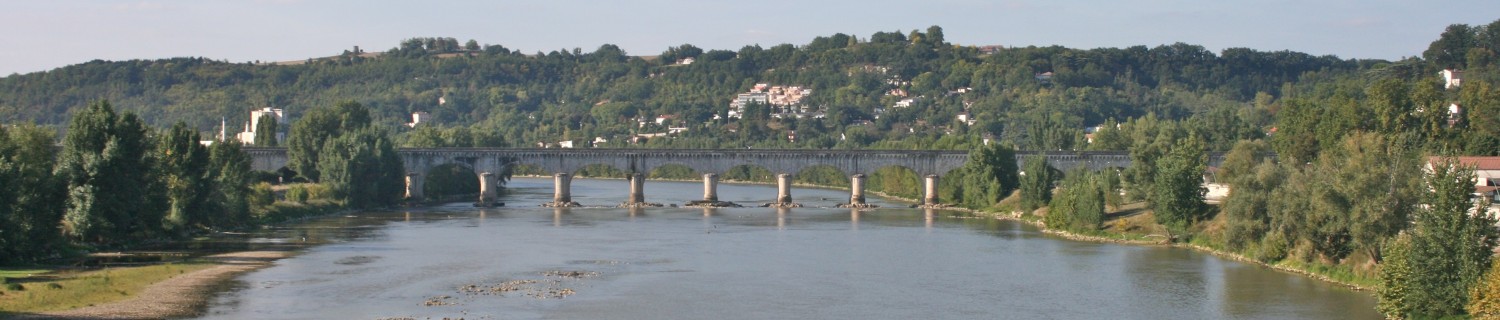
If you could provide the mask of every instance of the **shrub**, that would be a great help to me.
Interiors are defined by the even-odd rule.
[[[300,203],[305,203],[309,198],[309,193],[306,187],[305,188],[303,185],[291,186],[286,192],[285,197],[286,201]]]
[[[22,284],[18,283],[9,283],[5,286],[7,290],[12,291],[23,291],[26,289],[25,288]]]

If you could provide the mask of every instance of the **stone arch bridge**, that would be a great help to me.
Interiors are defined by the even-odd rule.
[[[924,178],[924,204],[937,204],[937,179],[952,170],[962,167],[968,158],[968,151],[926,150],[707,149],[547,149],[525,148],[408,148],[398,150],[407,171],[407,197],[422,198],[422,183],[429,170],[444,165],[459,165],[471,169],[479,175],[481,188],[480,202],[486,203],[494,199],[498,173],[507,172],[516,165],[530,165],[554,174],[555,189],[554,204],[571,204],[570,186],[571,174],[588,165],[604,164],[629,173],[631,190],[627,203],[643,203],[644,174],[667,164],[682,165],[704,174],[705,201],[717,202],[717,175],[740,165],[759,166],[777,173],[778,187],[777,203],[790,204],[790,176],[813,166],[831,166],[851,176],[851,204],[862,204],[864,175],[889,166],[905,167]],[[1128,152],[1110,151],[1106,152],[1045,152],[1046,159],[1053,167],[1065,170],[1082,166],[1094,170],[1129,167],[1131,161]],[[274,171],[287,165],[286,148],[262,148],[246,147],[246,151],[253,158],[252,167],[257,170]],[[1222,154],[1210,156],[1210,166],[1217,166],[1222,160]],[[1038,152],[1017,152],[1018,165],[1027,156]]]

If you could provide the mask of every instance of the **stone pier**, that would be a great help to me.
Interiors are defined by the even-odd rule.
[[[709,173],[703,175],[704,191],[704,196],[703,201],[708,202],[717,202],[718,200],[716,188],[718,180],[717,174]]]
[[[632,173],[627,175],[627,179],[629,183],[629,194],[625,202],[620,205],[620,207],[632,208],[649,207],[660,207],[663,205],[656,203],[649,203],[645,202],[644,189],[645,176],[641,173]]]
[[[876,206],[865,203],[864,185],[866,178],[864,174],[856,174],[851,176],[850,190],[851,194],[849,203],[840,205],[838,207],[847,208],[875,208]]]
[[[405,196],[408,201],[417,202],[423,201],[424,195],[423,191],[424,185],[424,179],[422,174],[413,172],[414,173],[407,173],[405,179],[406,187]]]
[[[484,172],[479,175],[480,181],[480,196],[478,202],[474,205],[483,207],[494,206],[498,197],[498,182],[497,177],[494,173]]]
[[[644,175],[640,173],[633,173],[628,175],[629,187],[629,196],[627,202],[629,204],[639,204],[645,202],[644,189]]]
[[[571,200],[571,175],[568,173],[554,173],[554,199],[552,203],[542,204],[546,207],[577,207],[579,204]]]
[[[765,205],[772,207],[783,208],[800,207],[800,205],[793,202],[791,195],[791,175],[783,173],[781,174],[777,174],[776,179],[777,177],[778,194],[775,202]]]
[[[928,208],[936,208],[947,207],[940,203],[938,193],[939,176],[935,175],[928,175],[925,177],[924,190],[924,197],[922,203],[919,207]]]

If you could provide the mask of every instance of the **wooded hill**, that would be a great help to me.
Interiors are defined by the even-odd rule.
[[[1374,79],[1389,77],[1411,79],[1436,75],[1436,66],[1416,61],[1355,60],[1285,51],[1268,52],[1236,47],[1217,53],[1189,44],[1082,50],[1059,47],[980,48],[947,43],[939,26],[922,31],[879,32],[865,38],[841,34],[816,38],[805,45],[747,46],[737,51],[704,50],[685,44],[656,54],[655,60],[633,57],[608,43],[587,54],[578,49],[524,54],[498,45],[460,44],[453,38],[412,38],[374,58],[356,51],[299,65],[231,63],[202,58],[89,62],[48,71],[0,78],[0,123],[32,121],[47,125],[61,124],[90,101],[108,99],[121,110],[137,112],[146,123],[164,127],[181,120],[205,132],[215,131],[222,117],[236,133],[252,108],[283,107],[294,120],[310,108],[352,99],[372,108],[379,122],[391,128],[410,120],[410,112],[427,111],[448,131],[447,145],[519,145],[603,137],[622,147],[631,133],[667,132],[650,121],[659,115],[676,115],[675,125],[689,129],[671,139],[655,139],[646,146],[664,147],[893,148],[966,148],[988,133],[1026,150],[1084,149],[1084,128],[1153,114],[1162,119],[1200,118],[1211,147],[1222,150],[1239,138],[1263,137],[1274,124],[1277,102],[1293,94],[1326,96],[1342,87],[1361,88]],[[712,120],[726,115],[730,101],[759,82],[813,89],[803,104],[826,113],[827,119],[775,119],[754,113],[742,119]],[[488,138],[451,140],[457,126]],[[972,126],[956,121],[956,115],[967,110],[975,120]],[[897,101],[914,97],[911,108],[892,108]],[[636,119],[645,117],[652,126],[642,127]],[[696,62],[685,66],[676,62],[692,57]],[[795,143],[787,138],[788,130],[796,133]]]

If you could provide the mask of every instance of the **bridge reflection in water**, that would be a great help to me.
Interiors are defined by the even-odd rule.
[[[937,190],[939,177],[964,165],[968,157],[968,150],[774,150],[740,149],[724,150],[702,149],[545,149],[523,148],[414,148],[398,150],[407,171],[407,198],[422,200],[423,181],[431,169],[445,165],[463,166],[476,172],[480,181],[480,203],[492,203],[497,196],[498,173],[505,172],[517,165],[529,165],[554,173],[554,205],[571,204],[571,173],[589,165],[603,164],[628,172],[630,191],[626,204],[644,204],[644,174],[667,164],[682,165],[703,174],[704,202],[717,202],[718,175],[740,165],[756,165],[776,173],[778,189],[775,205],[791,205],[790,186],[792,176],[812,166],[830,166],[849,175],[851,190],[849,204],[858,206],[864,203],[865,174],[890,166],[904,167],[925,178],[923,205],[939,205]],[[1103,152],[1046,152],[1045,157],[1053,167],[1065,170],[1082,166],[1093,170],[1128,167],[1131,161],[1128,152],[1107,151]],[[262,148],[246,147],[253,160],[252,167],[257,170],[274,171],[286,166],[287,154],[285,148]],[[1210,155],[1209,166],[1217,166],[1223,159],[1222,155]],[[1018,165],[1025,157],[1039,152],[1017,152]]]

